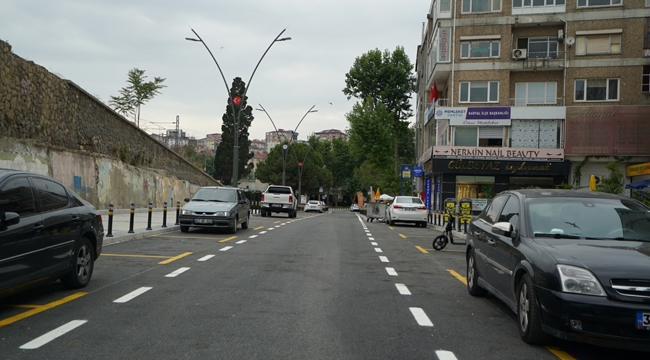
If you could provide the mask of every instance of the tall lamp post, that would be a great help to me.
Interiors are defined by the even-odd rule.
[[[195,34],[196,38],[184,38],[189,41],[201,42],[209,53],[216,65],[224,82],[232,106],[234,125],[233,142],[233,172],[232,183],[234,187],[238,187],[239,153],[239,125],[241,113],[241,107],[239,106],[245,97],[255,73],[261,62],[274,43],[282,41],[291,40],[291,37],[279,38],[287,29],[282,30],[270,44],[257,63],[245,87],[243,95],[240,97],[236,95],[232,96],[225,77],[214,55],[199,35],[194,29],[190,28],[193,33]],[[238,113],[235,110],[235,104],[239,109]]]
[[[283,158],[283,164],[282,181],[282,185],[285,186],[286,180],[285,182],[286,176],[286,155],[288,147],[288,145],[284,143],[282,147],[284,151]]]

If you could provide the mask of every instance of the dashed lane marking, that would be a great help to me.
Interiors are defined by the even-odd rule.
[[[237,236],[231,236],[231,237],[218,241],[221,242],[221,243],[229,241],[237,238]]]
[[[400,233],[399,236],[405,239],[407,238],[405,235]]]
[[[7,325],[11,324],[15,322],[34,315],[76,299],[87,294],[86,292],[78,292],[56,301],[43,305],[28,305],[16,306],[19,307],[31,307],[32,309],[14,316],[4,319],[0,320],[0,328]]]
[[[375,251],[379,253],[383,252],[381,248],[374,248]]]
[[[260,229],[264,228],[264,226],[260,226],[255,228],[252,230],[256,231]]]
[[[237,242],[235,243],[237,244],[242,244],[246,242],[248,240],[241,240]]]
[[[455,277],[460,281],[466,285],[467,285],[467,281],[466,278],[453,270],[449,269],[446,270],[451,274],[451,275]]]
[[[414,307],[409,308],[409,309],[413,315],[419,325],[422,326],[432,327],[434,325],[433,324],[423,310],[423,309],[415,307]]]
[[[386,267],[386,269],[387,273],[391,276],[398,276],[398,274],[395,270],[394,268],[390,267]]]
[[[562,360],[576,360],[576,358],[572,357],[572,356],[556,347],[550,346],[546,346],[546,349]]]
[[[192,252],[187,252],[177,256],[169,258],[169,259],[159,262],[158,264],[168,264],[172,262],[182,258],[188,256],[192,254]]]
[[[223,248],[218,251],[227,251],[231,249],[232,248],[234,247],[232,246],[227,246]]]
[[[166,275],[165,277],[175,277],[185,272],[191,268],[188,267],[182,267],[178,269],[171,273]]]
[[[252,235],[248,237],[252,239],[253,238],[255,238],[259,235]]]
[[[146,292],[152,289],[152,287],[142,287],[117,299],[112,302],[116,303],[125,303]]]
[[[63,335],[86,323],[88,320],[73,320],[27,343],[21,346],[20,345],[20,349],[29,350],[38,348]]]
[[[389,261],[387,257],[385,256],[379,256],[380,261],[385,263],[389,263]]]
[[[457,360],[456,356],[452,352],[444,350],[437,350],[436,353],[437,358],[438,356],[438,360]]]
[[[148,258],[159,258],[168,259],[171,257],[167,256],[148,255],[128,254],[120,254],[102,253],[101,256],[104,257],[127,257]]]
[[[267,233],[267,231],[260,231],[259,234],[263,234]]]
[[[397,283],[395,285],[401,295],[411,295],[411,293],[406,285],[404,284]]]
[[[198,261],[203,262],[208,260],[215,256],[216,255],[207,255],[197,260]]]
[[[423,253],[427,254],[428,252],[427,250],[419,246],[415,246],[417,249]]]
[[[378,246],[378,243],[376,242],[371,242],[371,245],[376,246]]]

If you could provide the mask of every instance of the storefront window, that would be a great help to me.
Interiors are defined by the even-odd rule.
[[[495,178],[492,176],[456,176],[456,198],[459,200],[464,198],[468,198],[472,200],[472,209],[474,212],[481,211],[487,206],[488,202],[494,195],[494,188]]]
[[[540,189],[551,189],[555,188],[553,178],[547,177],[509,177],[509,189],[512,190],[532,188],[533,189],[539,188]]]

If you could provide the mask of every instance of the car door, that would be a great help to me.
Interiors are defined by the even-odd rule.
[[[37,196],[37,200],[43,221],[44,231],[42,241],[42,246],[44,250],[42,262],[44,273],[49,273],[67,268],[70,263],[70,257],[73,252],[76,241],[80,238],[82,225],[81,214],[79,214],[79,209],[71,200],[64,186],[52,180],[39,177],[33,177],[32,180]]]
[[[41,216],[37,214],[35,196],[30,182],[27,176],[13,176],[0,184],[0,218],[4,218],[5,212],[13,212],[19,214],[20,218],[18,224],[6,226],[0,226],[0,289],[5,289],[38,277],[40,272],[40,259],[41,253],[40,248],[43,231],[43,226]]]
[[[247,207],[248,202],[246,197],[242,190],[237,190],[237,199],[238,203],[237,205],[237,209],[239,216],[240,222],[243,222],[246,218],[247,220],[248,212],[248,205]]]
[[[491,229],[493,225],[497,220],[501,209],[508,199],[507,194],[495,197],[485,210],[480,215],[479,219],[473,222],[474,227],[473,234],[475,240],[474,244],[476,254],[475,259],[478,270],[483,279],[493,286],[492,278],[493,264],[490,258],[491,244],[493,241],[491,237]]]
[[[516,251],[513,238],[497,234],[490,232],[488,243],[489,247],[488,256],[491,261],[492,266],[492,270],[489,274],[490,282],[494,287],[498,291],[505,296],[514,301],[514,292],[512,278]],[[497,222],[506,222],[511,224],[515,231],[519,231],[520,227],[519,222],[520,217],[519,204],[519,199],[515,196],[510,196],[506,202],[498,217]]]

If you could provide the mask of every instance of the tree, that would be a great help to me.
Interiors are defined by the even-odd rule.
[[[612,162],[605,165],[605,166],[610,172],[610,177],[603,177],[601,180],[600,186],[598,187],[598,191],[615,194],[621,194],[624,189],[622,181],[623,179],[623,175],[620,169],[620,164],[617,162]]]
[[[238,132],[239,158],[239,166],[238,170],[240,179],[245,177],[253,170],[253,164],[248,162],[253,158],[254,153],[249,150],[251,143],[248,130],[254,118],[252,114],[253,107],[247,105],[247,97],[244,96],[245,90],[245,84],[240,77],[236,77],[233,81],[224,115],[222,117],[222,141],[218,146],[215,153],[214,164],[214,178],[221,181],[225,185],[237,186],[237,184],[232,184],[233,166],[234,133],[235,119],[233,113],[233,107],[239,119]],[[231,100],[236,96],[238,96],[242,99],[239,105],[233,104]]]
[[[342,91],[349,98],[354,97],[363,101],[371,101],[375,106],[382,102],[392,119],[389,128],[392,134],[393,155],[395,172],[399,172],[399,154],[400,140],[408,130],[408,123],[406,119],[412,116],[410,100],[410,95],[413,91],[412,86],[412,72],[413,66],[405,52],[403,47],[398,46],[393,53],[387,50],[382,53],[378,48],[356,58],[352,67],[346,75],[346,86]]]
[[[119,96],[111,96],[109,103],[117,112],[126,116],[129,115],[133,117],[135,123],[139,128],[139,122],[141,110],[141,106],[152,99],[157,95],[161,93],[159,90],[166,86],[161,84],[166,80],[156,76],[153,81],[146,82],[145,70],[134,68],[129,71],[127,80],[128,86],[121,89]]]

